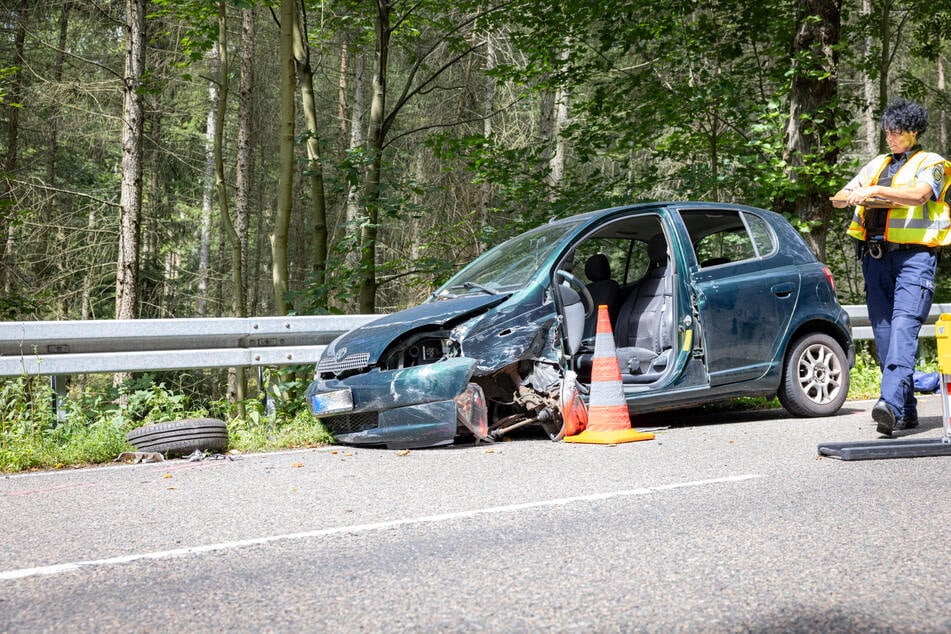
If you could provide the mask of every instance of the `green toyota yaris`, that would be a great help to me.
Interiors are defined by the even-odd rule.
[[[539,426],[555,441],[566,435],[564,411],[585,398],[589,387],[598,306],[607,306],[629,411],[634,414],[688,407],[739,396],[775,396],[795,416],[827,416],[837,413],[847,396],[854,353],[848,316],[837,300],[831,273],[816,259],[795,229],[777,213],[741,205],[703,202],[664,202],[618,207],[557,220],[510,239],[477,258],[416,307],[385,316],[339,337],[325,349],[307,396],[309,406],[341,443],[407,448],[443,445],[460,438],[492,441],[518,427]]]

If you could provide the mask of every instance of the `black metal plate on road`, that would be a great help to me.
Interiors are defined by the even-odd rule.
[[[818,445],[818,455],[847,460],[903,458],[940,456],[951,456],[951,442],[945,442],[943,438],[931,439],[874,440],[831,443],[823,443]]]

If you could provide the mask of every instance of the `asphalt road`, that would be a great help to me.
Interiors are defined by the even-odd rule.
[[[848,403],[837,418],[788,420],[780,410],[722,415],[672,414],[635,421],[640,426],[667,426],[651,441],[613,446],[577,445],[524,437],[505,443],[403,452],[335,447],[207,461],[118,466],[0,477],[0,632],[297,632],[437,631],[534,632],[951,632],[951,457],[850,461],[817,457],[818,443],[879,438],[868,415],[872,402]],[[922,428],[902,435],[942,436],[939,396],[922,397]]]

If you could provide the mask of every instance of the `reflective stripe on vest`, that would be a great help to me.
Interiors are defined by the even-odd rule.
[[[943,246],[951,244],[951,211],[948,204],[944,199],[951,182],[951,164],[936,154],[919,151],[908,160],[893,176],[891,186],[896,188],[911,187],[916,184],[917,173],[923,168],[941,164],[944,174],[944,182],[937,201],[928,200],[924,205],[908,207],[896,207],[888,210],[885,231],[885,239],[891,242],[899,243],[922,244],[928,246]],[[865,240],[864,215],[865,207],[857,206],[847,233],[860,240]],[[875,185],[890,160],[890,155],[883,155],[877,158],[868,166],[874,169],[875,176],[870,184]]]

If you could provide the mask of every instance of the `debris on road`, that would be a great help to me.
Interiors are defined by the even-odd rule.
[[[112,462],[122,462],[135,464],[144,463],[152,463],[165,461],[163,454],[156,452],[141,452],[139,451],[131,452],[126,451],[119,454]]]

